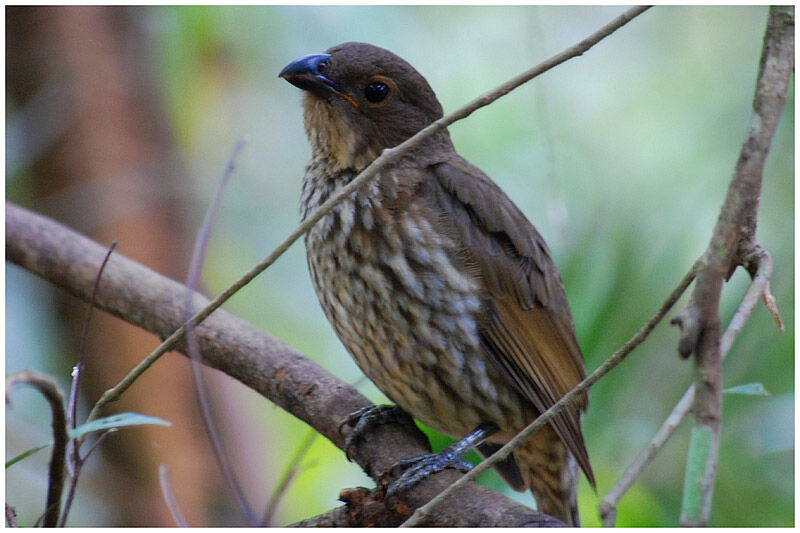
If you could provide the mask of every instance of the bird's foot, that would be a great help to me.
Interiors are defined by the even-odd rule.
[[[386,492],[387,498],[409,489],[429,476],[442,471],[447,468],[455,468],[465,473],[470,471],[474,466],[463,458],[469,451],[493,434],[498,431],[498,427],[491,423],[482,424],[466,437],[436,453],[431,453],[400,461],[388,469],[384,476],[398,469],[405,470],[399,478],[389,486]]]
[[[462,458],[463,454],[459,455],[450,446],[437,453],[431,453],[408,459],[402,460],[396,463],[385,472],[384,476],[399,469],[405,470],[402,475],[387,488],[385,496],[390,497],[410,489],[415,485],[429,476],[440,472],[447,468],[454,468],[464,473],[468,472],[472,469],[473,465]]]
[[[345,441],[344,448],[346,456],[349,461],[353,460],[350,453],[351,448],[358,440],[362,439],[366,431],[370,426],[392,422],[407,423],[413,424],[413,421],[409,415],[399,407],[395,405],[373,405],[360,409],[348,415],[339,427],[340,433],[344,426],[350,426],[352,429]]]

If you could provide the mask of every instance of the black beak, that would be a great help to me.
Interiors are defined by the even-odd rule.
[[[324,76],[321,71],[327,63],[330,58],[330,54],[317,54],[302,57],[292,62],[282,69],[279,76],[298,88],[311,92],[319,96],[326,96],[331,94],[342,95],[333,81]]]

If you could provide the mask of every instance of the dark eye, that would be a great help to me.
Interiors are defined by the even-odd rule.
[[[377,103],[383,101],[389,94],[390,90],[387,84],[382,82],[372,82],[365,87],[364,94],[367,100],[372,103]]]

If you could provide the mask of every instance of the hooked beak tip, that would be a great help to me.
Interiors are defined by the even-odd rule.
[[[305,56],[293,61],[284,67],[279,73],[279,77],[287,80],[293,76],[300,75],[320,75],[320,69],[330,58],[330,54],[316,54]]]

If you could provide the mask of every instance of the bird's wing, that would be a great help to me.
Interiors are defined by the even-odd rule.
[[[583,357],[575,335],[574,326],[562,281],[541,235],[499,187],[476,167],[459,157],[454,158],[430,167],[435,179],[425,186],[433,188],[437,204],[446,211],[453,225],[452,230],[465,247],[465,264],[479,275],[487,292],[486,310],[481,322],[481,339],[490,357],[523,395],[542,413],[586,376]],[[586,474],[593,486],[594,479],[580,427],[580,411],[586,408],[586,396],[553,418],[552,425]]]

